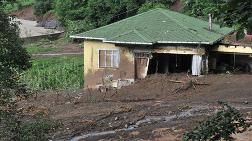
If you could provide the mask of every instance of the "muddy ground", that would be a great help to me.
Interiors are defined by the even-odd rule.
[[[123,140],[136,141],[141,140],[172,141],[181,140],[181,137],[184,132],[190,130],[200,122],[217,111],[219,107],[217,100],[227,101],[233,106],[241,110],[245,117],[251,117],[252,107],[252,76],[247,74],[231,75],[224,74],[222,75],[210,75],[198,77],[189,77],[185,74],[173,74],[171,75],[153,75],[130,86],[122,88],[121,90],[111,90],[105,93],[101,93],[97,91],[90,90],[66,91],[59,91],[41,92],[36,96],[19,102],[19,107],[25,109],[34,109],[29,111],[25,114],[34,114],[38,112],[43,112],[53,119],[61,122],[62,126],[54,133],[49,136],[54,140],[70,140],[75,141],[80,140],[87,141],[99,140],[106,141]],[[238,140],[248,141],[252,136],[252,132],[247,132],[241,135],[237,135]],[[191,79],[198,84],[191,87],[187,87]],[[176,81],[181,81],[187,83],[181,83]]]

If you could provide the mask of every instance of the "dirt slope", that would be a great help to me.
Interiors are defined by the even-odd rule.
[[[34,16],[33,7],[31,6],[27,6],[29,7],[26,7],[18,11],[11,13],[10,15],[14,16],[19,19],[28,20],[35,21],[37,19],[35,15]]]

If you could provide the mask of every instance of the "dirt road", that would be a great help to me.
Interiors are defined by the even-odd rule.
[[[101,93],[97,91],[85,91],[81,90],[73,92],[69,91],[51,92],[43,92],[38,95],[37,100],[33,98],[19,102],[20,107],[25,109],[31,106],[39,108],[47,109],[50,117],[63,123],[63,126],[54,133],[50,134],[53,140],[91,141],[98,140],[106,141],[127,140],[145,141],[149,140],[164,141],[172,141],[181,140],[181,137],[184,132],[190,130],[200,122],[216,112],[219,108],[217,100],[227,101],[233,106],[240,110],[246,116],[251,117],[252,107],[252,79],[251,75],[244,74],[238,75],[211,75],[200,77],[195,77],[198,83],[208,85],[198,85],[182,90],[178,92],[177,90],[182,88],[184,84],[176,83],[170,80],[183,81],[189,80],[186,74],[173,74],[171,75],[154,75],[141,81],[136,82],[134,85],[122,88],[121,90],[113,90],[106,93]],[[235,137],[239,140],[248,141],[252,136],[251,131]]]

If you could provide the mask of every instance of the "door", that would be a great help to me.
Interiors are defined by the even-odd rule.
[[[149,54],[145,53],[136,53],[135,56],[135,67],[136,79],[142,79],[146,77],[148,72],[149,63],[150,59],[149,58]]]

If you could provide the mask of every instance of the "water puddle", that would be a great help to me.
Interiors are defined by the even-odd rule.
[[[213,108],[213,109],[208,106],[200,105],[196,105],[198,106],[191,106],[190,109],[185,110],[179,113],[174,115],[164,116],[147,116],[143,119],[138,121],[135,123],[131,125],[127,126],[127,128],[120,129],[116,130],[107,131],[99,132],[95,132],[75,137],[68,141],[77,141],[92,137],[96,137],[108,135],[112,135],[122,131],[128,131],[136,129],[144,125],[156,123],[169,122],[173,121],[178,119],[191,117],[209,114],[212,112],[212,113],[217,112],[217,109]],[[248,106],[236,106],[234,107],[240,110],[241,109],[252,109],[252,107]],[[164,105],[167,106],[171,106],[169,105]]]
[[[189,109],[184,111],[176,115],[164,116],[147,116],[143,119],[138,121],[134,124],[133,125],[129,125],[128,127],[123,129],[115,130],[100,132],[95,132],[79,136],[75,137],[68,141],[78,141],[82,139],[86,139],[86,138],[102,136],[115,134],[118,132],[124,131],[128,131],[139,128],[140,127],[143,125],[148,124],[160,122],[169,122],[173,120],[190,117],[196,116],[203,115],[202,111],[207,110],[209,110],[209,107],[207,106],[194,106]]]

